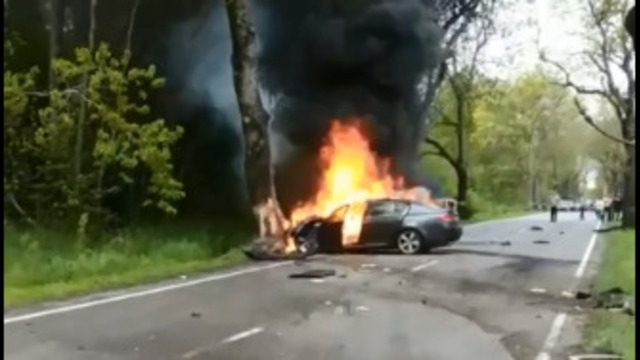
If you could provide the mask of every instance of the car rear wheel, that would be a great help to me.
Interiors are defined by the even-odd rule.
[[[419,253],[422,249],[423,245],[422,237],[420,233],[413,229],[406,229],[399,233],[396,240],[397,246],[401,253],[410,255]]]

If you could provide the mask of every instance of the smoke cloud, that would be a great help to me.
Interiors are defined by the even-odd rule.
[[[440,63],[443,55],[441,47],[441,29],[437,26],[434,0],[360,0],[343,1],[255,0],[254,5],[258,39],[259,79],[263,102],[271,116],[269,126],[275,179],[281,203],[286,213],[294,203],[306,199],[313,194],[318,172],[316,160],[318,150],[332,119],[358,118],[364,121],[372,137],[372,149],[380,156],[391,158],[394,172],[403,175],[413,185],[427,185],[434,193],[440,190],[434,183],[420,177],[415,168],[417,150],[423,134],[422,103],[417,87],[426,74]]]

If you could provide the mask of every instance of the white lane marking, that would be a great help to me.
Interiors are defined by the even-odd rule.
[[[141,291],[121,295],[67,306],[40,311],[12,317],[4,318],[4,325],[21,322],[57,314],[65,313],[111,303],[119,302],[131,299],[152,295],[206,283],[230,278],[238,276],[267,270],[294,263],[291,260],[286,262],[276,263],[263,266],[257,266],[220,274],[214,275],[177,284],[168,285]]]
[[[438,262],[438,260],[432,260],[417,266],[411,269],[412,272],[417,272],[429,267],[436,265]]]
[[[555,317],[548,335],[543,345],[541,352],[537,355],[536,360],[550,360],[549,351],[554,348],[561,333],[562,328],[567,318],[567,313],[559,313]],[[581,278],[584,274],[585,270],[596,243],[598,233],[596,231],[600,229],[601,223],[600,221],[595,225],[594,233],[591,238],[576,272],[574,277]]]
[[[541,352],[537,355],[535,360],[548,360],[551,358],[549,353],[555,346],[561,333],[562,328],[565,322],[567,317],[567,313],[559,313],[554,319],[549,333],[547,337],[544,342],[543,347]]]
[[[584,274],[588,263],[592,253],[597,241],[598,233],[599,228],[600,230],[601,222],[598,222],[594,230],[594,232],[589,242],[584,254],[578,267],[575,273],[575,278],[581,278]]]
[[[226,344],[238,341],[249,337],[260,333],[264,331],[264,327],[255,327],[253,328],[239,333],[229,337],[222,341],[220,344]]]
[[[568,358],[571,360],[617,360],[622,359],[622,357],[617,355],[603,354],[584,354],[582,355],[573,355]]]

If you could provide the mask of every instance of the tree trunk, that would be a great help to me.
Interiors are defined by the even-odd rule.
[[[459,164],[456,168],[457,180],[457,192],[458,210],[459,214],[462,219],[468,219],[472,214],[470,213],[471,209],[469,207],[467,203],[468,187],[468,175],[466,169]]]
[[[84,128],[87,116],[87,102],[85,98],[88,93],[89,74],[85,72],[82,79],[80,101],[80,107],[78,119],[76,126],[76,133],[74,153],[73,172],[73,177],[72,182],[74,185],[74,193],[77,201],[80,195],[79,192],[80,178],[82,171],[82,155],[84,144]],[[96,9],[98,0],[91,0],[89,32],[88,37],[88,46],[90,53],[93,49],[95,40],[96,16]]]
[[[49,8],[49,52],[49,65],[48,82],[50,91],[53,89],[55,80],[55,74],[53,66],[54,60],[56,58],[58,49],[58,0],[49,0],[48,4]]]
[[[625,145],[625,150],[627,157],[625,164],[623,178],[622,208],[622,228],[630,228],[635,227],[635,173],[636,169],[635,162],[635,146],[629,145]]]
[[[255,209],[274,195],[270,167],[270,157],[268,143],[268,135],[266,125],[268,116],[260,104],[257,85],[257,63],[255,57],[255,35],[250,20],[250,10],[246,0],[225,0],[228,19],[232,41],[232,61],[234,85],[241,117],[244,143],[244,163],[247,191],[251,205]]]

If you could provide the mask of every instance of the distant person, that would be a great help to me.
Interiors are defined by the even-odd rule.
[[[557,220],[558,207],[556,203],[555,202],[551,204],[550,211],[551,222],[556,222]]]
[[[612,201],[610,198],[606,198],[604,202],[603,217],[603,221],[606,222],[611,222],[612,220]]]
[[[585,216],[586,206],[584,202],[581,202],[579,206],[580,220],[584,220]]]
[[[611,208],[612,210],[612,215],[613,221],[621,221],[622,217],[622,199],[619,197],[617,197],[613,200]]]
[[[595,201],[594,207],[595,213],[598,219],[598,220],[603,221],[604,219],[604,201],[601,199],[599,199]]]

